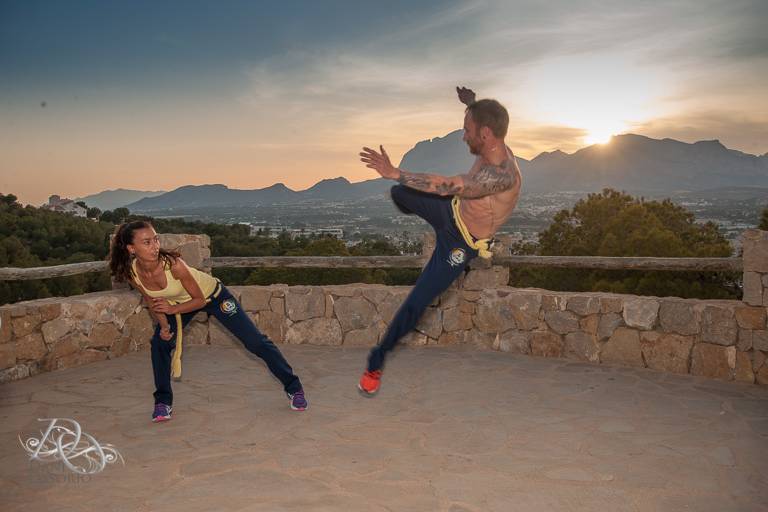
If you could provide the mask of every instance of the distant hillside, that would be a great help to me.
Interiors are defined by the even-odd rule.
[[[112,210],[119,207],[123,207],[131,203],[133,203],[145,197],[153,197],[166,193],[163,191],[146,191],[123,189],[118,189],[114,190],[109,190],[75,199],[75,201],[83,201],[90,207],[97,207],[103,211],[108,210]]]
[[[301,191],[294,191],[281,183],[262,189],[243,190],[231,189],[222,184],[194,186],[185,186],[159,196],[143,199],[127,206],[133,212],[144,212],[183,208],[204,208],[230,206],[250,206],[299,203],[303,201],[321,200],[326,201],[339,201],[358,200],[383,193],[391,187],[392,182],[381,178],[357,183],[351,183],[343,177],[323,180],[308,189]]]
[[[542,153],[530,161],[517,158],[524,177],[524,189],[531,191],[596,191],[606,187],[635,191],[658,191],[701,190],[725,187],[768,187],[768,156],[755,156],[726,148],[718,141],[702,141],[691,144],[669,139],[658,140],[638,135],[627,134],[613,137],[610,143],[590,146],[569,154],[559,151]],[[471,164],[471,158],[460,159],[462,151],[468,156],[466,145],[461,139],[461,129],[444,137],[421,142],[404,155],[400,166],[412,171],[448,173],[465,171]],[[510,141],[510,145],[514,152],[514,141]]]
[[[523,192],[597,191],[607,187],[637,193],[656,195],[730,188],[729,194],[760,194],[764,187],[768,187],[768,155],[756,156],[726,148],[718,141],[702,141],[691,144],[669,139],[658,140],[638,135],[628,134],[613,137],[610,143],[586,147],[571,154],[558,151],[542,153],[530,161],[517,158],[523,174]],[[379,178],[353,184],[343,177],[323,180],[303,191],[295,191],[280,183],[263,189],[245,190],[230,189],[224,185],[185,186],[164,194],[142,199],[126,206],[133,212],[147,212],[183,208],[201,208],[282,204],[294,204],[306,201],[327,201],[331,202],[359,200],[385,193],[395,182]],[[419,142],[403,156],[399,167],[416,172],[431,172],[445,175],[467,172],[474,160],[462,138],[462,129],[445,136]],[[514,151],[514,140],[509,144]]]

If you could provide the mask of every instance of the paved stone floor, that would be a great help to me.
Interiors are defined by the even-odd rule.
[[[184,381],[176,384],[175,419],[162,425],[150,423],[152,382],[148,351],[0,386],[0,501],[2,510],[109,511],[499,511],[736,511],[768,510],[768,389],[640,370],[595,366],[558,360],[449,348],[402,348],[390,361],[380,395],[373,399],[360,398],[354,387],[365,357],[365,349],[300,346],[280,346],[303,379],[312,406],[304,414],[291,411],[278,383],[266,374],[264,365],[238,348],[192,346],[185,350]],[[28,460],[16,436],[39,435],[37,418],[73,418],[100,442],[116,445],[124,457],[125,466],[109,466],[97,476],[78,478],[56,466]]]

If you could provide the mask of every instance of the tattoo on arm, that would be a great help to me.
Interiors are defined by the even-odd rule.
[[[461,197],[476,198],[501,192],[512,188],[516,184],[517,177],[514,171],[510,160],[506,160],[498,166],[492,165],[484,165],[477,173],[470,175],[463,176],[463,188],[460,193]]]
[[[437,175],[417,173],[413,173],[402,170],[398,182],[408,187],[425,192],[443,196],[450,195],[454,195],[460,192],[462,185],[460,176],[446,177]]]
[[[476,173],[449,177],[431,174],[413,173],[402,170],[398,182],[408,187],[425,192],[443,196],[456,195],[469,198],[477,198],[507,190],[514,186],[517,178],[510,161],[506,160],[500,166],[490,165],[483,166]]]

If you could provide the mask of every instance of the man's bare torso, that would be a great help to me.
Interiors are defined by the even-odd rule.
[[[500,227],[509,217],[517,204],[521,188],[522,177],[514,156],[510,149],[506,148],[508,158],[512,163],[512,169],[516,176],[514,186],[507,190],[477,198],[461,198],[460,207],[460,215],[471,234],[478,239],[489,238],[493,236]],[[477,173],[481,167],[481,159],[478,159],[469,174]]]

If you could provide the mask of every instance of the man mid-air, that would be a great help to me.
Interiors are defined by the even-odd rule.
[[[366,147],[360,152],[361,161],[385,178],[400,182],[391,188],[391,196],[397,208],[405,214],[415,214],[427,221],[436,232],[436,248],[412,290],[393,318],[383,339],[370,352],[367,368],[357,386],[364,396],[373,396],[379,391],[385,354],[393,349],[400,339],[415,327],[424,310],[461,275],[471,259],[477,256],[489,258],[494,234],[510,215],[517,204],[522,180],[514,155],[504,142],[509,120],[508,112],[497,100],[487,99],[475,101],[475,93],[469,89],[457,87],[459,100],[466,105],[463,140],[467,143],[470,153],[477,156],[472,168],[465,174],[447,177],[433,174],[413,173],[394,167],[382,145],[379,152]]]

